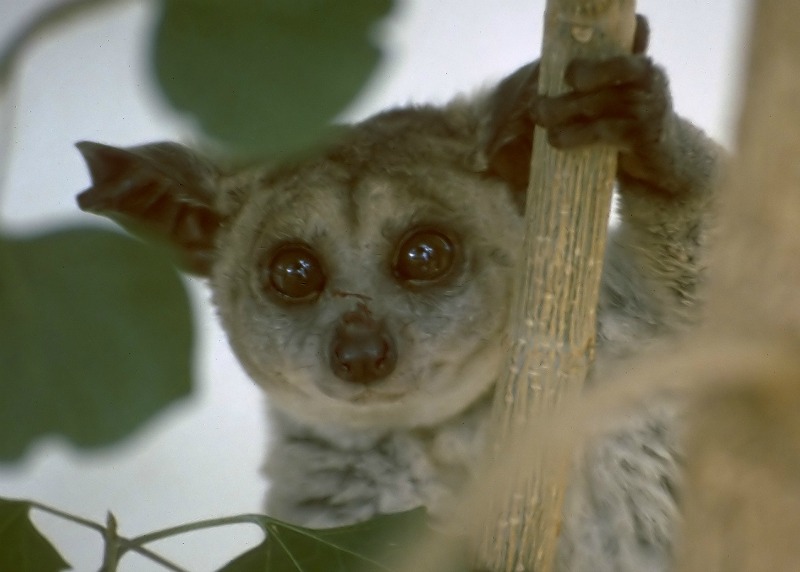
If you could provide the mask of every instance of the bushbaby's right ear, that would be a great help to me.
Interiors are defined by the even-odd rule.
[[[77,200],[82,210],[108,217],[136,235],[164,241],[175,247],[185,270],[200,275],[208,276],[214,253],[215,237],[225,217],[218,211],[215,184],[219,177],[216,167],[208,160],[179,144],[164,142],[128,148],[119,148],[92,142],[79,142],[77,146],[88,166],[93,185],[78,195]]]

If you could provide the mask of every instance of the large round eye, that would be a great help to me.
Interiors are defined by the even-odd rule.
[[[417,229],[405,235],[399,243],[393,261],[393,273],[398,280],[409,285],[418,285],[435,282],[447,276],[453,266],[456,256],[456,247],[453,241],[446,235],[438,230],[430,229]]]
[[[264,269],[264,274],[261,282],[264,288],[270,288],[285,300],[293,302],[304,302],[314,300],[324,289],[326,280],[322,265],[314,252],[309,246],[301,244],[286,244],[273,251],[268,264]]]

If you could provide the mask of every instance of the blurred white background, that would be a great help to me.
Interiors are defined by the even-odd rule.
[[[190,400],[163,414],[119,446],[88,452],[79,451],[55,438],[37,444],[20,463],[0,465],[0,496],[34,499],[100,522],[111,509],[120,521],[120,534],[134,535],[193,520],[259,510],[266,483],[258,474],[265,442],[262,395],[239,369],[209,307],[207,290],[200,281],[189,281],[197,313],[196,392]],[[7,230],[30,232],[47,225],[70,223],[101,224],[98,218],[81,213],[75,205],[74,194],[88,186],[89,178],[73,142],[86,139],[122,146],[182,136],[182,125],[162,104],[148,74],[147,47],[153,10],[149,1],[129,1],[101,9],[46,36],[31,48],[20,67],[10,108],[14,110],[11,155],[2,191],[0,220]],[[399,4],[391,20],[376,33],[389,56],[360,98],[344,115],[353,120],[386,107],[411,102],[442,102],[458,92],[468,91],[497,79],[536,57],[540,46],[544,0],[408,0]],[[638,11],[649,17],[652,29],[650,53],[670,74],[676,109],[730,146],[737,109],[736,92],[746,40],[747,7],[745,0],[639,0]],[[152,546],[190,570],[212,570],[261,539],[260,533],[252,528],[238,527],[195,534]],[[95,533],[36,514],[35,520],[77,570],[97,570],[102,549]],[[0,44],[40,10],[56,0],[0,0]],[[153,565],[132,555],[124,558],[122,570],[156,570]]]

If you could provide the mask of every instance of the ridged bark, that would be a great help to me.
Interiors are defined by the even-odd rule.
[[[561,406],[573,399],[581,389],[593,357],[598,296],[618,151],[603,145],[576,151],[559,151],[549,146],[544,129],[536,128],[526,212],[525,258],[512,306],[511,348],[506,370],[501,373],[495,395],[491,460],[515,455],[508,444],[520,442],[519,432],[532,431],[534,423],[556,414]],[[567,454],[542,451],[535,471],[522,467],[497,489],[478,549],[478,566],[497,572],[548,571],[552,567],[566,482]],[[566,66],[574,57],[605,57],[630,51],[635,29],[635,2],[631,0],[548,0],[546,10],[538,92],[553,96],[567,91],[563,78]]]

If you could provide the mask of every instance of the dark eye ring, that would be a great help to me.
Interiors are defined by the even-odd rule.
[[[405,234],[400,240],[396,248],[392,263],[392,272],[396,279],[405,286],[417,287],[436,283],[449,276],[455,264],[457,253],[457,242],[443,231],[434,228],[424,227],[413,229]]]
[[[260,282],[262,289],[275,293],[278,297],[288,302],[300,303],[313,301],[321,294],[325,287],[326,278],[322,264],[318,256],[309,245],[301,243],[284,243],[269,253],[266,264],[262,264]]]

